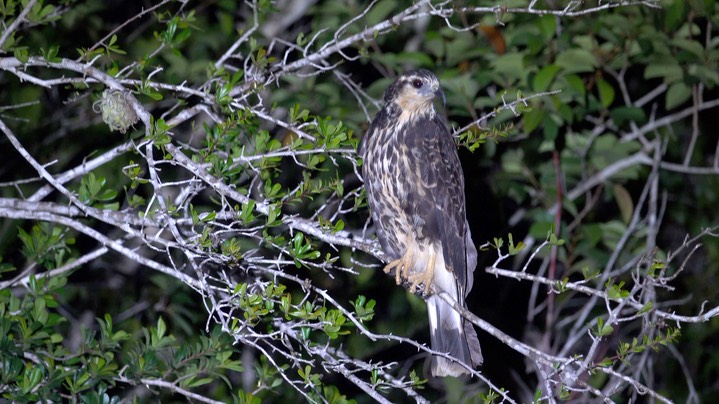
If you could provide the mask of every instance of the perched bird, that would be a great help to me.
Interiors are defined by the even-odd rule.
[[[379,241],[384,251],[392,261],[383,269],[387,274],[394,270],[397,283],[408,282],[412,293],[422,284],[428,308],[432,349],[450,355],[471,368],[478,367],[483,361],[478,339],[473,326],[439,296],[432,294],[432,288],[446,292],[465,308],[465,299],[472,286],[477,254],[466,218],[464,179],[455,144],[443,114],[435,105],[435,101],[445,101],[437,76],[428,70],[420,69],[405,73],[389,86],[384,95],[385,105],[372,122],[359,147],[359,154],[363,161],[362,170],[372,218],[376,226]],[[469,373],[465,367],[446,358],[434,355],[430,360],[432,376],[458,376]]]

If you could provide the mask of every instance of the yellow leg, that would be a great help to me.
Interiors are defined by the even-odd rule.
[[[430,290],[433,280],[436,261],[436,252],[432,249],[430,249],[428,263],[427,267],[424,271],[407,276],[408,281],[412,283],[409,290],[412,294],[417,289],[420,284],[424,284],[424,295],[430,294]]]
[[[400,258],[391,262],[384,267],[384,272],[389,274],[393,268],[395,271],[395,278],[397,285],[402,284],[402,278],[407,279],[410,273],[413,258],[411,249],[407,249],[406,253]]]

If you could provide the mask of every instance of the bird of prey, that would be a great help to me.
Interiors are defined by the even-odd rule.
[[[397,284],[408,282],[412,293],[422,284],[428,308],[432,349],[450,355],[470,368],[474,368],[482,363],[482,356],[477,336],[472,324],[432,291],[444,291],[465,308],[465,299],[472,286],[477,254],[466,218],[463,174],[453,138],[443,115],[444,94],[436,76],[428,70],[420,69],[405,73],[390,85],[384,95],[385,105],[374,118],[359,147],[359,154],[363,161],[362,171],[372,218],[376,226],[379,241],[385,253],[392,261],[383,269],[387,273],[394,271]],[[458,376],[469,373],[465,367],[444,357],[433,355],[430,361],[432,376]],[[442,102],[442,109],[438,109],[434,103],[438,100]]]

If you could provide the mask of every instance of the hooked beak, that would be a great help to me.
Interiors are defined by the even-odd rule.
[[[446,106],[446,100],[445,95],[441,88],[440,88],[435,91],[434,90],[434,94],[437,99],[441,99],[443,110]]]

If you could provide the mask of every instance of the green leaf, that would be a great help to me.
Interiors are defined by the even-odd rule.
[[[592,269],[588,266],[584,266],[582,269],[582,273],[585,280],[589,280],[594,278],[598,276],[600,272],[600,271],[596,269]]]
[[[673,38],[670,43],[676,47],[686,51],[695,57],[697,61],[701,61],[705,59],[704,54],[704,49],[701,43],[697,41],[683,38]]]
[[[628,191],[622,185],[618,184],[613,184],[613,190],[614,196],[621,213],[622,218],[625,224],[629,223],[633,214],[634,208],[633,201]]]
[[[640,108],[634,107],[627,107],[624,106],[615,108],[610,111],[610,116],[616,125],[620,126],[624,125],[629,122],[635,122],[641,124],[646,118],[644,111]]]
[[[543,119],[544,127],[544,138],[549,141],[555,140],[558,134],[561,124],[561,118],[554,114],[545,114]]]
[[[499,57],[491,62],[492,68],[496,71],[500,72],[505,75],[509,76],[510,78],[521,79],[527,74],[527,70],[524,64],[524,54],[520,53],[509,53]]]
[[[644,71],[644,79],[663,78],[664,82],[668,84],[683,79],[684,71],[675,60],[669,60],[665,62],[655,63],[651,63],[647,65]]]
[[[409,64],[413,66],[430,66],[430,67],[434,64],[434,60],[426,53],[422,52],[402,52],[397,55],[397,62],[403,64]]]
[[[509,233],[508,236],[508,246],[509,254],[511,255],[515,255],[517,254],[527,246],[521,241],[515,245],[513,241],[513,237],[511,233]]]
[[[555,63],[569,73],[580,73],[593,72],[598,65],[596,58],[590,51],[583,49],[570,49],[560,54],[556,59]]]
[[[567,290],[567,286],[569,282],[569,277],[565,277],[561,280],[555,281],[555,285],[557,289],[558,292],[561,293],[565,292]]]
[[[543,121],[546,114],[545,110],[539,108],[526,112],[522,115],[522,119],[524,124],[524,129],[525,133],[530,133],[536,129]]]
[[[280,222],[279,218],[281,214],[281,210],[278,206],[273,204],[268,206],[268,213],[267,220],[266,222],[267,226],[275,226],[279,224]]]
[[[711,88],[719,84],[719,73],[715,67],[711,67],[703,64],[692,64],[687,70],[688,74],[692,76],[696,77]]]
[[[691,96],[691,88],[682,82],[677,82],[669,86],[665,96],[665,109],[670,110],[686,102]]]
[[[595,364],[595,366],[602,367],[611,367],[613,366],[613,362],[611,358],[604,358],[603,360],[598,363]]]
[[[182,385],[187,388],[192,388],[204,385],[209,383],[215,380],[214,378],[200,378],[196,379],[193,377],[191,377],[185,381],[183,381]]]
[[[613,102],[615,97],[615,90],[607,81],[602,78],[600,78],[597,82],[598,89],[600,102],[604,108],[608,108]]]
[[[643,314],[648,312],[652,310],[653,308],[653,302],[651,301],[647,301],[642,307],[639,311],[638,314]]]
[[[557,74],[561,69],[560,67],[554,64],[552,64],[543,67],[534,77],[533,82],[533,87],[535,91],[540,92],[547,91],[552,83]]]
[[[564,76],[564,80],[566,80],[568,86],[577,93],[582,101],[586,94],[586,86],[583,80],[579,76],[574,74]]]
[[[242,220],[242,222],[246,224],[252,221],[255,217],[253,213],[256,204],[254,200],[250,199],[247,203],[243,204],[240,216],[240,220]]]
[[[117,47],[115,43],[117,40],[117,35],[113,35],[110,40],[109,44],[106,47],[108,51],[119,54],[124,55],[127,53],[118,47]]]
[[[371,26],[376,24],[387,18],[397,7],[397,1],[392,0],[378,2],[365,16],[364,22],[367,26]]]
[[[545,41],[549,41],[556,34],[557,18],[552,15],[546,15],[536,18],[536,24],[538,27],[545,40]]]
[[[29,53],[27,47],[16,47],[13,51],[14,56],[23,64],[28,62],[29,58]]]
[[[600,317],[598,318],[597,319],[597,326],[594,331],[595,335],[599,337],[602,337],[610,335],[614,331],[613,327],[609,324],[605,324],[603,319]]]
[[[165,335],[166,329],[166,325],[162,317],[159,317],[158,320],[156,328],[157,330],[157,335],[159,339],[163,339],[161,338]]]
[[[41,382],[43,374],[41,367],[36,367],[28,364],[26,368],[25,372],[23,372],[23,378],[21,387],[24,394],[28,394]]]
[[[565,240],[558,238],[554,232],[553,231],[548,234],[548,243],[551,245],[561,246],[565,244]]]
[[[673,31],[678,28],[680,24],[686,21],[686,13],[688,6],[688,1],[673,1],[668,4],[663,13],[665,26],[668,31]]]
[[[609,284],[611,280],[606,283],[608,283],[607,295],[610,299],[619,300],[623,299],[629,296],[630,292],[623,288],[626,282],[622,281],[617,284]]]

